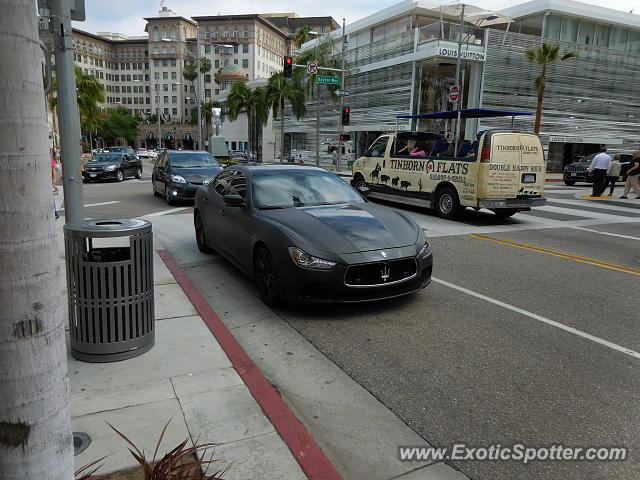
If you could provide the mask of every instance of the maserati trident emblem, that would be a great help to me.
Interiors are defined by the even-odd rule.
[[[380,252],[383,257],[386,258],[387,258],[387,255],[385,251],[382,251]]]
[[[387,281],[390,275],[390,267],[386,265],[382,267],[381,272],[381,278],[384,284]]]

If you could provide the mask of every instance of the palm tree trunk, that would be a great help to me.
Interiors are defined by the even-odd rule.
[[[281,150],[280,163],[284,163],[285,147],[285,142],[284,121],[285,116],[284,107],[284,99],[282,99],[280,103],[281,119]]]
[[[2,393],[0,407],[0,477],[13,480],[24,479],[71,480],[74,465],[69,408],[69,384],[62,303],[62,286],[51,183],[51,168],[48,154],[47,119],[43,106],[44,94],[40,64],[41,58],[35,10],[32,3],[21,0],[0,0],[0,29],[4,34],[0,47],[0,68],[3,78],[0,88],[0,102],[10,134],[0,135],[0,206],[3,222],[0,232],[0,263],[4,271],[0,279],[0,382]]]
[[[537,104],[535,120],[534,129],[534,133],[539,136],[541,126],[542,106],[543,106],[545,86],[546,86],[546,64],[542,70],[541,77],[542,81],[538,92]]]

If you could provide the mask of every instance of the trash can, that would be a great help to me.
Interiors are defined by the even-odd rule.
[[[107,220],[92,220],[81,226],[64,226],[71,354],[75,359],[91,362],[107,362],[128,359],[148,351],[154,345],[154,334],[153,242],[151,222],[137,219],[111,219]]]

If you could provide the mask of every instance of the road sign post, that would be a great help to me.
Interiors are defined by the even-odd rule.
[[[459,98],[459,94],[460,90],[458,85],[454,85],[450,87],[449,92],[449,100],[452,102],[457,102]]]

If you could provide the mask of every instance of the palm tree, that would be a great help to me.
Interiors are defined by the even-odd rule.
[[[0,103],[3,107],[3,133],[0,137],[0,208],[2,219],[0,231],[0,263],[4,272],[0,283],[0,387],[2,399],[0,404],[0,477],[13,479],[38,478],[73,479],[74,464],[69,406],[69,380],[65,342],[65,325],[59,261],[55,238],[60,227],[55,225],[48,151],[47,124],[42,76],[36,13],[32,2],[1,1],[3,40],[0,44],[0,69],[2,80]],[[64,147],[75,153],[78,145]]]
[[[231,121],[235,121],[241,113],[245,113],[247,117],[249,148],[256,160],[260,160],[262,148],[258,145],[261,134],[261,127],[267,122],[271,100],[269,91],[263,87],[259,87],[252,89],[242,82],[238,82],[233,85],[227,99],[228,116]]]
[[[312,27],[308,25],[305,25],[297,31],[294,41],[295,45],[300,48],[302,44],[310,40],[310,32],[312,31]]]
[[[541,73],[535,80],[534,85],[538,93],[534,132],[539,135],[540,129],[543,103],[546,84],[546,76],[548,67],[558,60],[566,60],[577,56],[576,52],[569,52],[559,57],[559,45],[554,45],[550,43],[544,42],[540,47],[525,51],[524,56],[530,61],[539,65],[541,69]]]
[[[100,125],[101,121],[101,111],[97,104],[105,101],[105,89],[95,76],[82,73],[82,68],[75,66],[75,74],[77,94],[77,100],[79,109],[81,126],[87,130],[91,139],[91,132],[95,131]],[[49,105],[52,111],[56,111],[57,106],[56,85],[56,79],[54,78],[50,95],[49,96]]]
[[[283,163],[284,159],[284,131],[285,101],[288,100],[291,105],[293,113],[299,121],[306,115],[305,92],[302,82],[302,77],[298,69],[292,78],[285,78],[283,72],[278,72],[272,75],[268,81],[267,88],[270,100],[272,105],[274,118],[280,113],[281,121],[281,147],[280,162]]]
[[[208,139],[210,135],[210,125],[212,118],[212,108],[220,107],[221,105],[220,103],[211,100],[206,102],[204,101],[201,102],[201,116],[205,123],[206,131],[206,138]]]

